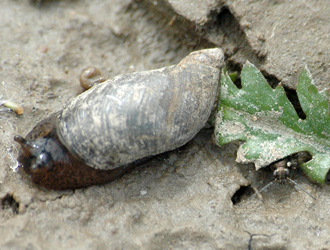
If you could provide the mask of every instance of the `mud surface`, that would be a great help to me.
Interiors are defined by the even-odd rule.
[[[73,191],[48,191],[35,186],[24,176],[18,173],[16,160],[18,145],[12,141],[15,134],[26,135],[36,123],[61,107],[83,91],[78,82],[78,77],[82,69],[90,65],[97,66],[106,76],[111,77],[123,73],[153,69],[177,63],[192,50],[213,47],[222,47],[225,53],[229,70],[238,70],[247,59],[258,66],[273,86],[280,82],[288,88],[294,88],[301,68],[307,64],[320,91],[329,87],[330,76],[329,63],[330,6],[327,1],[283,1],[279,0],[265,1],[186,1],[80,0],[45,1],[1,0],[0,5],[0,54],[1,101],[12,100],[24,108],[23,115],[17,115],[1,106],[0,121],[1,132],[0,161],[0,249],[326,249],[330,248],[329,186],[318,186],[309,182],[300,172],[294,178],[296,182],[315,197],[316,201],[292,185],[273,185],[259,197],[248,199],[254,189],[259,189],[272,180],[272,174],[264,170],[255,171],[254,166],[236,164],[235,159],[238,146],[234,143],[220,148],[212,143],[212,128],[203,130],[192,141],[182,148],[159,157],[110,184]]]

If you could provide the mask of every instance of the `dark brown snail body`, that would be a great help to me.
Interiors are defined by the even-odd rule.
[[[182,60],[179,64],[161,69],[118,76],[94,87],[78,96],[63,109],[41,122],[27,135],[26,139],[16,135],[15,140],[21,144],[22,148],[18,160],[23,168],[32,178],[33,182],[50,189],[70,189],[105,183],[114,180],[149,157],[177,148],[185,144],[194,137],[205,124],[213,108],[217,94],[221,68],[223,64],[223,52],[219,49],[210,49],[193,52]]]
[[[48,189],[60,190],[87,187],[93,185],[108,183],[120,177],[130,170],[147,160],[148,159],[143,159],[112,170],[101,170],[92,168],[87,165],[80,159],[72,155],[60,141],[57,135],[56,128],[57,113],[53,114],[36,125],[31,132],[27,135],[25,139],[20,136],[15,136],[14,140],[21,144],[22,148],[18,158],[20,165],[31,178],[33,182]]]

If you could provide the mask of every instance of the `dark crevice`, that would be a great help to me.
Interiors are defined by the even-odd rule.
[[[329,170],[326,176],[325,180],[325,184],[328,185],[330,184],[330,170]]]
[[[238,76],[234,83],[235,85],[238,89],[242,89],[242,85],[240,76]]]
[[[258,67],[265,62],[266,58],[266,54],[263,50],[263,43],[262,38],[258,40],[259,45],[252,47],[249,42],[247,38],[246,34],[240,24],[239,20],[235,17],[227,6],[220,6],[222,7],[213,11],[209,16],[210,21],[204,26],[205,30],[208,35],[208,40],[220,46],[224,51],[228,64],[240,64],[241,67],[247,60],[249,60]]]
[[[234,83],[238,89],[241,89],[242,87],[241,80],[240,76],[242,68],[242,65],[232,62],[227,62],[226,67],[229,73],[232,72],[237,72],[237,78],[235,82]]]
[[[227,7],[226,8],[225,6],[221,8],[220,12],[216,11],[211,12],[210,16],[210,20],[206,26],[207,27],[211,30],[215,29],[217,30],[219,34],[223,35],[223,42],[230,42],[234,44],[238,47],[244,43],[246,39],[246,35],[245,34],[241,29],[239,23],[239,22],[230,11]]]
[[[12,195],[8,194],[1,200],[1,206],[2,210],[11,209],[12,209],[13,214],[18,214],[19,204],[13,197]]]
[[[297,113],[299,118],[303,120],[306,119],[306,115],[303,110],[299,101],[299,99],[296,90],[288,88],[284,86],[283,85],[286,94],[289,100],[292,104]]]
[[[261,72],[267,81],[270,86],[274,89],[277,87],[280,82],[280,81],[276,76],[272,75],[265,71],[261,71]]]
[[[224,48],[226,56],[230,57],[238,51],[238,50],[246,45],[246,37],[245,33],[241,29],[239,23],[232,14],[228,8],[225,7],[218,13],[215,11],[211,13],[211,21],[206,25],[206,29],[208,29],[207,33],[211,33],[217,37],[216,41]],[[250,48],[245,48],[248,49]]]
[[[241,186],[240,189],[238,189],[232,197],[231,200],[233,203],[233,205],[237,205],[239,203],[245,198],[250,197],[254,192],[250,185],[248,186]]]
[[[242,65],[238,63],[236,63],[232,61],[227,61],[226,66],[228,71],[231,72],[236,71],[240,73],[242,70]]]

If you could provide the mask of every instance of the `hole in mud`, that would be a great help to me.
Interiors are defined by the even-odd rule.
[[[1,207],[3,210],[8,209],[12,209],[12,210],[14,214],[18,214],[19,203],[14,199],[12,195],[7,194],[1,201]]]
[[[236,191],[236,192],[231,199],[231,200],[233,203],[233,205],[237,205],[239,203],[244,199],[251,196],[254,192],[250,185],[248,186],[241,186],[239,190]]]
[[[230,11],[228,7],[224,6],[223,6],[220,11],[219,13],[211,13],[211,16],[213,16],[213,24],[211,25],[215,25],[218,27],[226,34],[229,39],[233,40],[236,38],[241,38],[246,35],[245,34],[241,29],[239,22]],[[241,42],[243,41],[241,40],[236,40]]]

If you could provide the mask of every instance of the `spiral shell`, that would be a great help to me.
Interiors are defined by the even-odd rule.
[[[118,169],[128,169],[131,164],[143,159],[180,147],[193,138],[206,123],[216,100],[219,85],[220,71],[224,60],[222,50],[217,48],[193,52],[176,65],[155,70],[122,75],[106,81],[93,87],[77,97],[51,118],[47,120],[47,133],[43,132],[44,126],[42,122],[35,127],[29,134],[26,140],[18,136],[14,139],[21,144],[24,152],[20,155],[19,160],[28,173],[42,169],[44,164],[47,168],[47,177],[39,176],[35,182],[48,188],[58,189],[73,188],[97,184],[112,180],[124,172]],[[83,170],[77,170],[80,164],[89,171],[93,169],[100,172],[104,177],[104,172],[112,172],[111,179],[91,181]],[[43,137],[47,137],[46,144],[53,145],[49,140],[51,139],[62,144],[57,147],[60,153],[52,152],[53,147],[49,150],[39,142]],[[70,179],[75,171],[83,172],[79,174],[75,173],[74,183],[70,184]],[[71,163],[67,156],[66,151],[77,162]],[[56,180],[49,172],[56,170]],[[38,145],[37,148],[45,148],[37,152],[35,147],[28,145]],[[56,159],[57,163],[50,163],[43,159],[52,160]],[[70,168],[65,175],[63,168]],[[37,154],[41,152],[45,153],[43,157]],[[55,182],[61,180],[61,185]],[[32,161],[33,157],[38,160]],[[62,158],[67,160],[63,163]]]
[[[105,81],[107,79],[103,76],[102,76],[101,72],[98,68],[90,66],[84,69],[83,69],[79,77],[79,80],[82,87],[86,90],[90,89],[93,86]]]
[[[116,168],[147,156],[159,154],[179,147],[185,144],[194,137],[205,124],[211,112],[217,94],[219,78],[219,67],[222,62],[222,52],[218,49],[199,51],[191,54],[177,65],[156,70],[117,76],[82,94],[65,107],[58,120],[58,135],[63,144],[74,154],[83,159],[86,164],[95,168],[108,170]]]

